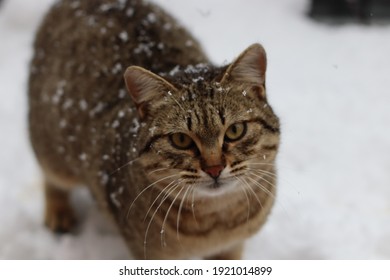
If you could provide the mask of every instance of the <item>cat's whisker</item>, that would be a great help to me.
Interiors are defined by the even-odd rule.
[[[246,178],[241,178],[237,177],[237,178],[240,182],[244,183],[244,184],[251,192],[258,202],[261,208],[263,208],[263,206],[260,200],[257,195],[253,189],[245,179]]]
[[[263,173],[256,174],[256,172],[252,172],[254,171],[250,172],[251,175],[257,178],[262,180],[270,185],[271,187],[276,188],[276,187],[275,183],[271,182],[263,177],[266,176],[271,176],[268,174],[261,174]],[[262,175],[264,176],[261,176]]]
[[[270,196],[274,199],[275,199],[275,195],[262,184],[253,178],[252,178],[249,176],[247,176],[248,179],[256,185],[254,186],[256,186],[265,193]],[[270,186],[274,187],[276,186],[272,185]],[[253,173],[252,175],[254,175]]]
[[[276,173],[277,172],[273,172],[260,169],[248,168],[246,169],[252,171],[261,175],[268,175],[269,177],[277,179],[282,181],[286,183],[291,187],[298,193],[299,193],[299,190],[296,189],[296,186],[287,180],[283,178],[278,178],[278,177]]]
[[[248,176],[248,180],[249,179],[258,187],[263,191],[269,195],[275,200],[276,200],[276,197],[274,193],[273,193],[269,190],[262,184],[256,180]],[[279,204],[282,208],[286,215],[290,217],[290,216],[284,204],[280,199],[278,202]],[[256,177],[256,178],[264,180],[264,178],[253,173],[249,175],[251,175]],[[273,184],[270,182],[266,181],[271,187],[276,188],[275,184]]]
[[[172,201],[167,211],[163,221],[160,233],[161,235],[161,246],[164,247],[166,246],[165,239],[164,240],[165,232],[165,224],[167,220],[169,213],[173,206],[176,200],[179,196],[183,190],[184,188],[184,186],[183,185],[177,194]],[[178,233],[178,229],[177,227],[177,231]]]
[[[277,172],[273,172],[260,169],[248,168],[246,169],[248,170],[255,173],[259,175],[264,175],[270,178],[279,180],[284,182],[285,183],[298,194],[300,193],[300,192],[296,185],[292,183],[284,178],[279,178],[276,173]]]
[[[254,165],[269,166],[276,166],[276,165],[272,163],[262,162],[249,162],[248,165]]]
[[[248,207],[247,214],[247,222],[248,222],[250,214],[250,201],[248,195],[244,186],[241,186],[241,184],[239,184],[240,187],[244,193],[244,194],[246,198]],[[235,176],[234,177],[241,182],[242,181],[238,178],[240,177]]]
[[[261,168],[266,168],[270,166],[274,166],[274,164],[265,163],[255,162],[251,162],[245,161],[245,162],[235,165],[231,172],[233,175],[236,171],[237,172],[244,170],[259,171],[259,170],[273,175],[276,177],[276,173],[274,172],[269,171],[261,169],[258,169]],[[261,167],[257,168],[256,168],[252,165],[258,165]]]
[[[263,156],[257,156],[259,155],[252,157],[246,159],[249,165],[265,165],[277,167],[282,167],[285,169],[291,170],[291,167],[287,166],[289,165],[284,164],[281,162],[275,163],[277,162],[270,162],[267,157],[266,162],[265,161]],[[254,162],[250,162],[253,160],[254,160]]]
[[[157,172],[168,170],[170,168],[161,168],[159,169],[153,170],[149,172],[148,171],[148,175],[150,175]]]
[[[195,213],[195,196],[196,188],[196,184],[193,184],[192,187],[191,193],[192,191],[191,207],[192,214],[196,225],[197,225],[198,228],[199,226]]]
[[[177,229],[176,231],[178,240],[180,240],[179,230],[180,224],[180,218],[183,205],[187,195],[191,189],[191,187],[187,187],[187,189],[184,194],[180,204],[179,206],[177,218]]]
[[[177,183],[170,187],[167,194],[162,200],[155,210],[150,219],[145,232],[144,241],[144,250],[145,260],[146,258],[146,252],[147,238],[148,234],[152,221],[153,221],[156,214],[159,209],[165,201],[180,185],[181,181]],[[166,189],[165,187],[164,189]]]
[[[256,177],[264,181],[269,184],[273,187],[276,187],[275,183],[274,183],[270,181],[263,177],[269,177],[270,180],[276,179],[277,177],[276,173],[260,169],[247,168],[247,169],[251,175]]]
[[[272,172],[260,169],[249,168],[245,168],[248,170],[254,173],[257,173],[261,175],[265,175],[268,176],[272,178],[277,178],[277,176],[275,172]]]
[[[173,177],[178,176],[177,174],[173,174],[162,178],[158,180],[153,183],[152,183],[143,189],[135,198],[129,207],[127,214],[127,219],[133,206],[137,199],[146,191],[157,184],[167,179],[169,179]]]
[[[166,201],[165,200],[168,196],[169,193],[171,189],[171,187],[173,188],[179,184],[178,179],[176,179],[171,182],[160,191],[160,192],[154,200],[149,207],[147,212],[146,213],[144,217],[144,221],[145,223],[147,216],[148,218],[149,213],[154,205],[158,200],[160,197],[161,195],[162,197],[162,201]]]
[[[252,156],[246,158],[245,160],[247,161],[254,160],[254,159],[264,161],[264,154],[257,153],[259,154],[256,154]]]
[[[123,169],[123,168],[132,164],[138,160],[140,160],[140,157],[137,158],[132,160],[123,165],[116,169],[114,171],[109,174],[109,176],[111,176]]]

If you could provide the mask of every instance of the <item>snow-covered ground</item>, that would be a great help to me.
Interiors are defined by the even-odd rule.
[[[209,1],[155,0],[177,17],[198,37],[215,63],[221,64],[231,60],[252,43],[261,41],[269,54],[268,97],[283,123],[282,145],[278,163],[280,176],[278,199],[273,212],[263,230],[248,242],[245,257],[249,259],[390,259],[390,92],[389,87],[390,63],[390,26],[373,25],[369,26],[355,25],[332,26],[316,23],[305,17],[309,0],[249,0]],[[0,259],[121,259],[129,257],[122,239],[99,212],[87,192],[81,190],[75,198],[82,221],[78,234],[55,236],[42,226],[43,201],[40,173],[29,145],[26,124],[26,91],[27,69],[34,31],[42,15],[52,0],[5,0],[0,7],[0,148]]]

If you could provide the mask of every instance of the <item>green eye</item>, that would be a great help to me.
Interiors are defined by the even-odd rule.
[[[245,135],[246,131],[246,123],[237,123],[232,125],[231,125],[227,130],[225,134],[225,139],[229,141],[236,141],[240,139]]]
[[[175,148],[179,149],[184,150],[188,149],[192,147],[194,142],[193,142],[192,138],[187,135],[183,133],[177,133],[170,135],[170,138],[172,143]]]

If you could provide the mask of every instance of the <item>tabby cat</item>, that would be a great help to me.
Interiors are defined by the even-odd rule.
[[[170,16],[155,5],[138,0],[60,0],[50,9],[37,33],[29,80],[29,123],[31,143],[45,178],[46,224],[53,231],[68,232],[76,220],[69,201],[69,192],[74,186],[87,185],[100,207],[114,219],[132,254],[136,259],[177,259],[200,258],[241,259],[244,240],[258,231],[268,216],[275,197],[275,159],[279,144],[279,121],[267,101],[265,89],[266,55],[262,45],[255,44],[246,49],[233,63],[222,67],[212,65],[195,39]]]

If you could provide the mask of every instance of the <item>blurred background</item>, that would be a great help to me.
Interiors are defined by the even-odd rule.
[[[282,121],[282,144],[278,160],[279,180],[277,201],[265,228],[247,242],[245,254],[246,259],[390,259],[390,92],[389,88],[390,54],[389,1],[379,0],[364,1],[354,0],[280,0],[276,1],[258,0],[201,0],[193,1],[171,0],[153,0],[179,19],[201,42],[212,60],[217,64],[228,63],[254,42],[263,43],[268,55],[267,89],[269,101]],[[26,84],[35,30],[53,0],[0,0],[0,194],[0,259],[121,259],[130,257],[122,239],[100,213],[86,191],[80,189],[73,199],[82,220],[77,233],[59,236],[51,234],[43,225],[43,199],[40,173],[28,142]]]

